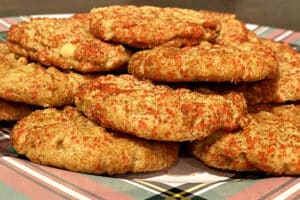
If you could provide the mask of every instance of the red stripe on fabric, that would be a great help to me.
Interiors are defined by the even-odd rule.
[[[11,143],[6,141],[4,142],[5,141],[1,141],[0,144],[0,149],[1,151],[0,152],[7,152],[10,147],[11,147]]]
[[[1,24],[0,25],[0,32],[4,32],[8,30],[9,29],[5,26]]]
[[[12,166],[14,168],[21,173],[25,174],[35,181],[38,182],[48,188],[49,188],[50,191],[55,192],[62,196],[66,196],[66,197],[71,199],[74,198],[74,197],[62,188],[62,189],[56,187],[50,183],[44,180],[42,180],[39,178],[38,178],[30,173],[28,173],[16,167],[12,164],[8,162],[6,162],[7,164]],[[37,173],[49,179],[54,182],[62,185],[73,191],[78,193],[83,196],[85,196],[86,195],[82,195],[81,192],[76,191],[55,180],[50,177],[47,176],[38,171],[34,168],[32,166],[33,164],[35,165],[39,165],[30,162],[30,161],[19,159],[20,158],[8,157],[13,160],[19,164],[24,166]]]
[[[117,199],[128,200],[135,199],[125,194],[115,190],[105,185],[91,179],[79,173],[54,168],[40,165],[39,167],[46,171],[67,181],[90,192],[99,196],[102,198],[107,199]]]
[[[2,147],[2,143],[10,143],[10,139],[8,138],[4,138],[0,140],[0,144]]]
[[[285,191],[289,189],[298,183],[300,183],[300,179],[297,179],[296,181],[277,191],[275,191],[277,192],[273,194],[267,199],[271,199],[270,200],[279,195]],[[291,195],[295,196],[294,195],[296,196],[296,194],[295,193]],[[299,190],[298,192],[295,192],[298,193],[299,195],[300,191]],[[290,198],[291,196],[288,197],[291,199],[293,198]]]
[[[25,166],[47,178],[68,188],[84,196],[91,198],[90,196],[85,194],[80,190],[71,186],[67,185],[62,181],[59,179],[54,178],[50,176],[46,173],[42,171],[38,170],[38,167],[33,167],[36,166],[40,166],[39,164],[33,163],[27,160],[23,160],[18,158],[10,158],[22,165]],[[65,194],[64,190],[60,190],[55,187],[52,185],[48,183],[45,183],[45,182],[38,179],[37,179],[38,181],[47,185],[47,187],[51,188],[53,190],[57,191],[66,195],[70,196],[71,197],[69,198],[74,197],[67,194]]]
[[[113,199],[134,199],[124,194],[119,192],[100,183],[78,173],[69,171],[41,165],[29,162],[29,161],[16,158],[12,158],[17,162],[46,177],[85,196],[92,198],[94,196],[88,193],[91,193],[102,198]],[[49,187],[53,187],[50,184]]]
[[[287,43],[291,43],[297,39],[300,38],[300,32],[295,32],[289,36],[283,40],[283,41]]]
[[[273,31],[269,34],[264,37],[264,38],[269,39],[273,39],[284,32],[286,31],[282,29],[277,29]]]
[[[37,184],[31,180],[25,177],[18,174],[9,168],[6,167],[0,164],[0,182],[4,183],[15,189],[20,192],[27,196],[28,196],[32,199],[43,199],[47,196],[47,199],[65,199],[61,197],[48,190],[40,185]]]
[[[15,24],[19,22],[14,18],[10,17],[5,17],[7,18],[2,18],[3,20],[9,24],[12,24],[10,25]]]
[[[252,185],[247,188],[228,198],[228,200],[237,200],[244,199],[246,196],[247,198],[248,199],[257,199],[260,197],[276,188],[283,183],[291,179],[292,178],[285,177],[281,177],[283,178],[273,178],[263,179],[260,181]]]

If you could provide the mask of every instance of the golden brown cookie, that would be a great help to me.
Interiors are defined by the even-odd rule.
[[[32,106],[25,104],[21,104],[12,102],[8,102],[1,99],[0,100],[0,121],[13,121],[18,120],[22,118],[31,113],[34,109]]]
[[[282,174],[300,174],[300,123],[299,125],[300,117],[300,107],[290,106],[283,107],[272,113],[266,112],[261,112],[253,116],[249,124],[244,131],[249,133],[245,135],[247,142],[247,160],[258,168],[268,173],[281,175]]]
[[[181,141],[201,139],[207,136],[217,130],[222,129],[231,130],[238,127],[240,118],[244,116],[246,109],[244,98],[240,95],[236,93],[232,93],[225,95],[202,94],[185,89],[179,89],[175,90],[165,86],[155,85],[148,81],[141,81],[130,75],[115,76],[109,75],[107,76],[102,76],[82,86],[79,91],[75,101],[76,106],[86,114],[91,119],[105,127],[144,138],[148,139],[170,141]]]
[[[179,47],[183,46],[196,45],[202,40],[213,41],[220,31],[220,25],[218,21],[209,19],[202,18],[198,11],[176,8],[162,8],[151,6],[143,6],[139,7],[135,6],[110,6],[92,9],[91,12],[94,18],[90,22],[91,32],[98,38],[104,41],[108,41],[115,42],[138,48],[152,48],[159,45],[170,46],[175,46]]]
[[[128,71],[134,75],[141,78],[147,78],[151,80],[158,81],[178,82],[187,81],[215,81],[219,82],[224,81],[238,82],[243,81],[255,81],[274,76],[277,71],[277,61],[274,54],[270,48],[254,43],[243,43],[237,46],[227,45],[213,45],[207,42],[203,42],[198,46],[181,48],[171,47],[157,47],[153,49],[141,51],[134,54],[129,61]]]
[[[179,147],[178,143],[172,143],[149,141],[140,139],[114,132],[109,132],[92,122],[76,109],[72,107],[67,107],[62,110],[57,110],[53,108],[37,111],[19,121],[12,131],[11,136],[13,145],[17,153],[25,155],[33,162],[79,172],[99,174],[121,174],[129,172],[135,172],[156,171],[171,166],[176,161],[178,153]]]
[[[188,149],[191,154],[200,160],[207,165],[215,168],[222,169],[237,171],[257,171],[259,170],[250,164],[246,157],[246,153],[247,144],[245,139],[246,138],[240,135],[244,133],[231,133],[217,132],[212,134],[206,138],[202,140],[197,140],[193,142],[188,145]]]
[[[236,15],[230,13],[214,12],[215,11],[200,10],[199,13],[201,17],[201,18],[208,19],[212,20],[211,19],[220,21],[221,25],[220,35],[216,38],[216,43],[221,44],[238,44],[249,41],[254,41],[258,39],[258,37],[246,28],[245,23],[244,23],[236,18]]]
[[[93,37],[89,30],[89,20],[90,16],[87,14],[79,14],[74,17],[61,19],[57,19],[43,18],[33,19],[29,22],[22,22],[12,25],[7,35],[7,38],[11,51],[41,63],[48,66],[54,66],[66,70],[74,69],[74,70],[82,72],[98,72],[115,70],[120,68],[128,62],[130,55],[123,46],[110,44],[103,42]]]
[[[35,63],[28,63],[26,59],[22,57],[18,58],[15,54],[9,52],[7,45],[4,43],[0,43],[0,98],[8,101],[19,102],[41,106],[48,107],[67,105],[73,104],[74,98],[78,88],[80,85],[90,80],[91,78],[72,72],[64,73],[52,67],[47,68]]]
[[[208,138],[202,141],[196,141],[190,145],[191,153],[208,165],[218,168],[240,171],[251,171],[260,170],[270,174],[280,175],[284,174],[289,175],[300,175],[300,105],[283,105],[272,107],[267,105],[268,112],[264,111],[249,115],[242,127],[241,131],[229,133],[221,133],[214,137]]]
[[[278,63],[278,72],[277,76],[273,79],[269,80],[265,80],[255,83],[248,84],[241,86],[240,90],[243,91],[249,105],[264,103],[283,103],[287,101],[295,101],[300,100],[300,54],[294,50],[287,44],[276,42],[269,40],[262,40],[261,43],[266,46],[271,48],[275,52]]]

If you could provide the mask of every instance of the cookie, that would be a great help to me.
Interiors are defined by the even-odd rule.
[[[299,123],[300,119],[300,106],[286,106],[272,113],[266,112],[261,112],[253,116],[249,124],[244,131],[249,133],[245,135],[247,142],[247,159],[259,169],[268,173],[279,175],[284,174],[289,174],[293,175],[300,174],[300,127]]]
[[[152,48],[159,45],[180,47],[183,46],[197,45],[202,40],[213,41],[220,31],[220,24],[217,20],[206,19],[202,18],[198,11],[176,8],[162,8],[151,6],[130,6],[113,6],[96,8],[91,10],[91,13],[93,17],[90,24],[91,32],[98,38],[104,41],[107,41],[119,43],[132,47],[145,49],[148,48]]]
[[[196,141],[190,144],[190,152],[206,164],[213,167],[238,171],[262,171],[269,174],[280,175],[300,175],[300,127],[299,123],[300,117],[300,105],[283,105],[281,106],[273,106],[259,107],[262,109],[266,109],[269,111],[261,111],[257,113],[248,115],[244,123],[242,123],[242,131],[222,133],[220,135],[200,141]]]
[[[73,17],[60,19],[52,18],[42,18],[32,19],[28,22],[21,22],[12,26],[7,34],[7,39],[9,43],[10,50],[20,55],[27,57],[32,60],[37,61],[48,66],[54,66],[66,70],[73,69],[80,72],[102,72],[116,70],[122,68],[129,61],[130,53],[122,45],[115,45],[103,42],[93,37],[89,30],[89,20],[90,16],[87,14],[80,14]]]
[[[141,51],[134,54],[129,61],[128,72],[140,78],[146,78],[155,81],[177,82],[202,81],[213,81],[217,82],[226,81],[236,82],[247,81],[255,81],[273,77],[277,71],[277,61],[273,52],[270,48],[258,44],[247,42],[241,44],[237,46],[229,45],[213,45],[207,42],[204,42],[197,46],[181,48],[171,47],[157,47],[153,49]]]
[[[140,137],[148,139],[168,141],[183,141],[201,139],[207,136],[217,130],[222,129],[231,130],[239,126],[239,119],[244,116],[246,109],[244,98],[240,95],[234,92],[226,95],[202,94],[186,89],[179,89],[175,90],[163,85],[155,85],[148,81],[141,81],[130,75],[125,75],[117,76],[109,75],[107,76],[102,76],[82,86],[77,94],[75,102],[76,106],[81,110],[92,120],[105,127]]]
[[[75,95],[79,86],[84,83],[90,80],[92,78],[71,72],[67,73],[64,73],[52,67],[46,68],[36,63],[29,63],[24,57],[18,57],[9,51],[6,43],[0,43],[0,98],[8,101],[19,102],[46,107],[53,107],[73,104]]]
[[[0,99],[0,121],[13,121],[18,120],[22,118],[31,113],[34,109],[34,107],[24,104],[20,104],[12,102],[8,102]]]
[[[206,138],[202,140],[197,140],[193,142],[188,145],[188,149],[189,153],[197,158],[201,161],[208,166],[216,168],[221,169],[236,171],[260,171],[255,167],[247,160],[245,151],[246,153],[247,144],[244,136],[239,133],[231,133],[217,132],[212,134]]]
[[[208,19],[218,20],[221,24],[220,34],[219,35],[216,39],[216,43],[221,44],[240,44],[244,42],[258,40],[258,37],[252,32],[246,28],[245,23],[241,22],[243,21],[238,20],[235,14],[218,12],[213,11],[201,10],[199,12],[201,18]]]
[[[62,110],[52,108],[36,111],[19,121],[12,131],[11,136],[13,145],[17,153],[22,154],[29,158],[33,162],[79,172],[98,174],[121,174],[129,172],[137,172],[156,171],[171,166],[176,161],[179,149],[178,143],[170,143],[149,141],[128,136],[120,133],[108,131],[92,122],[76,109],[72,107],[67,107]]]
[[[260,81],[261,82],[246,84],[241,86],[239,90],[243,92],[248,104],[252,105],[264,103],[283,103],[289,101],[295,101],[300,100],[300,54],[294,50],[287,44],[276,42],[269,40],[262,40],[261,43],[266,46],[271,48],[275,52],[278,63],[278,73],[273,79]]]

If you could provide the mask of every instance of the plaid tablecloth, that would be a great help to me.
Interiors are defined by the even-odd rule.
[[[292,177],[288,176],[274,177],[263,176],[259,174],[236,173],[236,174],[204,167],[197,159],[186,156],[181,156],[176,165],[163,171],[150,173],[130,174],[112,177],[77,173],[36,164],[30,162],[24,158],[16,155],[11,145],[9,133],[13,124],[9,124],[4,122],[0,122],[0,199],[108,199],[229,199],[233,200],[248,199],[287,199],[296,200],[300,199],[300,176]],[[246,24],[248,28],[255,31],[261,37],[289,43],[300,52],[300,33],[290,30],[286,30],[250,24]],[[19,21],[30,19],[26,16],[21,17],[0,18],[0,40],[5,40],[6,32],[10,25]]]

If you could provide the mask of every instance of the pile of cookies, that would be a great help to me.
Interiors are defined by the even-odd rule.
[[[13,25],[7,35],[7,42],[0,44],[0,120],[18,120],[11,133],[12,142],[17,153],[24,155],[34,162],[80,172],[111,175],[132,172],[156,171],[171,166],[177,161],[180,143],[185,142],[183,151],[187,151],[207,165],[216,168],[238,171],[255,171],[278,175],[287,174],[298,175],[300,172],[300,54],[286,44],[260,39],[232,14],[174,8],[163,8],[148,6],[110,6],[92,9],[90,13],[76,14],[69,18],[58,19],[50,18],[36,18]]]

